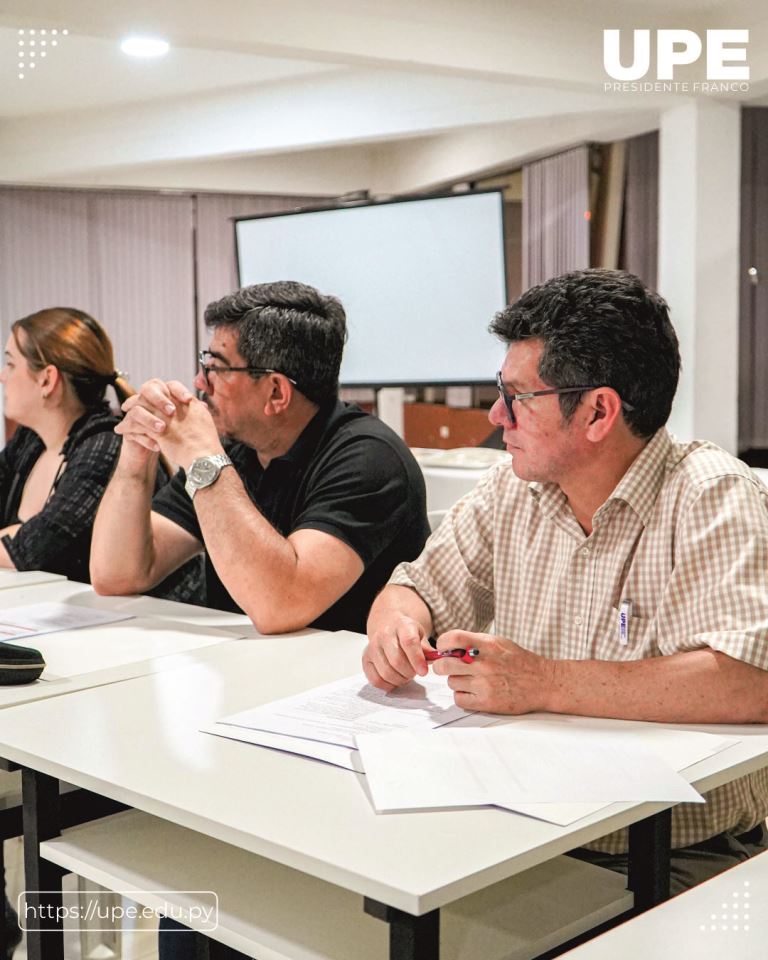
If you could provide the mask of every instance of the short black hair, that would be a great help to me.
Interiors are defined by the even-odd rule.
[[[544,382],[553,387],[590,385],[612,387],[632,410],[623,409],[624,420],[634,435],[649,438],[667,422],[678,383],[680,364],[678,339],[669,318],[668,306],[660,296],[646,287],[639,278],[627,272],[605,269],[590,269],[567,273],[528,290],[514,303],[497,314],[490,325],[490,331],[508,344],[534,338],[542,340],[544,345],[538,372]],[[559,397],[563,417],[572,418],[581,398],[579,393]]]
[[[249,366],[271,368],[295,380],[298,390],[309,400],[318,405],[337,398],[340,365],[347,332],[345,312],[341,303],[336,297],[319,293],[314,287],[294,281],[280,281],[244,287],[234,293],[208,305],[204,317],[206,325],[210,328],[225,326],[236,328],[238,336],[238,351]]]

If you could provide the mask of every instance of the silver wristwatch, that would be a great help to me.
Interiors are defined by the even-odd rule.
[[[197,458],[192,462],[186,474],[185,490],[192,500],[196,492],[213,484],[218,478],[223,468],[227,466],[233,465],[231,459],[225,454],[215,454]]]

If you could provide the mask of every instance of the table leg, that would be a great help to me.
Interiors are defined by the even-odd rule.
[[[204,933],[197,931],[191,931],[192,935],[192,947],[189,955],[191,960],[219,960],[219,957],[228,958],[234,955],[239,956],[233,949],[226,946],[217,941],[210,938]],[[182,935],[186,937],[187,933]]]
[[[658,904],[669,898],[670,892],[671,816],[671,808],[630,825],[629,830],[628,875],[628,884],[634,895],[634,909],[637,914]]]
[[[2,888],[3,901],[2,906],[2,914],[0,914],[0,958],[5,958],[7,950],[8,930],[6,925],[5,910],[5,867],[3,841],[2,835],[0,833],[0,885]]]
[[[389,924],[390,935],[389,940],[389,960],[439,960],[439,910],[434,910],[422,916],[415,916],[367,897],[364,900],[364,909],[366,913]]]
[[[26,902],[30,909],[24,925],[29,928],[27,935],[27,955],[29,960],[63,960],[63,933],[61,880],[64,872],[58,866],[41,858],[39,850],[40,843],[59,835],[61,829],[58,779],[23,767],[22,778],[25,878]]]

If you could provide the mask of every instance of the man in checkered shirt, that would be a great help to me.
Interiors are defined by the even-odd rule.
[[[509,347],[498,377],[499,398],[489,414],[512,456],[453,507],[416,562],[401,564],[371,609],[363,667],[371,684],[388,691],[428,671],[424,654],[433,635],[440,649],[476,647],[480,654],[472,664],[449,658],[433,663],[433,671],[447,676],[459,707],[514,715],[535,711],[677,723],[768,723],[768,493],[743,463],[707,441],[679,443],[665,430],[681,369],[678,344],[665,302],[632,275],[607,269],[573,272],[533,288],[494,318],[490,329]],[[672,811],[672,891],[678,891],[767,847],[763,820],[768,813],[767,768],[709,792],[706,804],[681,804]],[[627,831],[622,830],[596,841],[578,855],[626,872]]]

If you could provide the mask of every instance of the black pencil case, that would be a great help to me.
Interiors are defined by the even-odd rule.
[[[36,649],[0,642],[0,685],[15,685],[31,683],[39,679],[46,665],[42,653]]]

